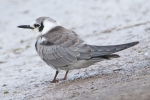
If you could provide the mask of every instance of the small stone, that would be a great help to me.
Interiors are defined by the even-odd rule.
[[[17,94],[17,92],[15,91],[12,93]]]
[[[4,83],[2,87],[5,87],[7,85],[5,84]]]
[[[8,94],[10,92],[6,91],[5,90],[4,94]]]

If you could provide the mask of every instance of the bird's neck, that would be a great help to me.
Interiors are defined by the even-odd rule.
[[[50,31],[58,26],[60,26],[55,24],[55,25],[50,24],[52,25],[48,24],[50,25],[46,24],[48,25],[44,28],[43,29],[40,33],[38,29],[36,30],[34,30],[34,31],[36,38],[37,38],[42,35],[46,34]],[[48,26],[49,26],[49,27],[48,28]]]
[[[43,35],[47,33],[49,31],[58,26],[59,26],[59,24],[53,23],[51,23],[46,21],[42,24],[44,24],[44,27],[42,31],[41,32]]]

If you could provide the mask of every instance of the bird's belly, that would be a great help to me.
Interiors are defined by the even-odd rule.
[[[74,63],[70,65],[66,66],[62,67],[64,66],[58,67],[54,66],[49,63],[46,62],[48,65],[57,70],[71,70],[76,69],[85,68],[90,66],[99,61],[95,61],[83,60],[79,60]]]
[[[90,66],[99,61],[95,61],[85,60],[79,60],[77,61],[71,65],[70,65],[67,67],[71,70],[76,69],[85,68]]]

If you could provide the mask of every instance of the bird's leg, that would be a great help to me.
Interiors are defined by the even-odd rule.
[[[56,73],[53,80],[52,79],[51,83],[56,83],[57,82],[56,78],[59,72],[60,71],[56,71]]]
[[[67,79],[67,75],[69,71],[66,71],[64,78],[61,80],[66,80]]]

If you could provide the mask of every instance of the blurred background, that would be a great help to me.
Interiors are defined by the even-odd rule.
[[[120,99],[126,100],[130,98],[130,100],[134,99],[141,100],[148,100],[150,97],[149,73],[150,57],[149,58],[150,49],[149,45],[150,41],[149,39],[150,35],[150,0],[0,0],[0,70],[0,98],[3,100],[24,100],[33,99],[37,100],[74,99],[87,99],[89,98],[94,100],[107,99],[122,100]],[[63,26],[68,29],[74,30],[75,32],[89,44],[102,45],[111,45],[131,42],[136,41],[140,41],[140,44],[132,48],[125,51],[119,53],[122,57],[111,61],[107,61],[98,63],[86,69],[82,69],[78,70],[70,71],[67,82],[52,84],[45,82],[52,80],[55,70],[45,64],[40,58],[37,54],[35,50],[35,34],[30,30],[24,30],[16,28],[18,25],[31,24],[37,18],[43,16],[51,17],[56,20]],[[126,84],[127,80],[136,80],[131,82],[127,83]],[[64,75],[64,72],[60,73],[60,76]],[[114,86],[115,84],[115,88],[109,89]],[[140,81],[136,78],[142,79]],[[90,78],[94,76],[98,77]],[[117,97],[116,94],[120,94]]]

